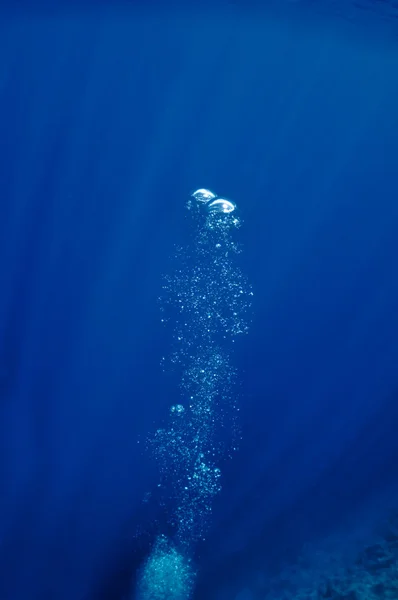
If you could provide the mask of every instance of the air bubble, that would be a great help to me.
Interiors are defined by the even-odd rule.
[[[192,193],[191,196],[192,197],[199,202],[204,203],[206,203],[216,198],[216,194],[207,189],[201,188]]]
[[[206,207],[209,212],[214,213],[220,213],[227,214],[232,212],[236,210],[236,205],[232,202],[226,199],[218,198],[209,202]]]

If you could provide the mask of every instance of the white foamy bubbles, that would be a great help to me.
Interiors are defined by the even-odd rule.
[[[195,575],[190,558],[181,553],[165,536],[162,535],[157,538],[151,553],[138,574],[136,596],[136,600],[189,600],[192,596],[194,580]]]
[[[171,406],[170,411],[172,414],[181,415],[184,413],[184,409],[183,405],[179,404]]]

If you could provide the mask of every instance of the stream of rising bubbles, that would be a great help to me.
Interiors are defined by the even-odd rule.
[[[236,387],[237,373],[231,362],[231,354],[236,338],[248,331],[253,292],[239,266],[237,258],[240,248],[235,239],[236,231],[242,224],[235,204],[205,189],[198,189],[189,197],[187,207],[193,230],[190,244],[176,249],[173,272],[165,276],[161,301],[162,321],[173,324],[173,347],[168,360],[180,371],[180,390],[178,403],[170,405],[170,416],[166,426],[156,431],[149,443],[159,465],[162,484],[169,490],[168,499],[173,507],[170,524],[175,532],[173,538],[160,534],[139,573],[136,594],[137,600],[190,600],[193,591],[195,574],[191,559],[195,545],[206,533],[211,515],[213,498],[221,489],[221,458],[235,451],[239,436],[238,414]]]

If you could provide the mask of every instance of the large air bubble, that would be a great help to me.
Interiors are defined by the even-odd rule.
[[[199,202],[204,203],[206,203],[216,198],[216,194],[215,194],[209,190],[204,188],[201,188],[192,193],[191,196],[193,198]]]
[[[236,205],[232,202],[226,199],[216,198],[208,203],[206,207],[209,212],[218,213],[222,213],[227,214],[232,212],[236,210]]]

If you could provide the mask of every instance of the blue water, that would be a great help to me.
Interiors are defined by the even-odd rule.
[[[331,599],[350,590],[363,600],[365,581],[370,598],[387,598],[398,566],[398,280],[398,3],[372,0],[314,2],[301,0],[281,2],[148,5],[131,3],[32,7],[19,2],[0,9],[0,440],[0,600],[123,600],[136,598],[136,579],[160,534],[173,539],[175,503],[171,493],[159,502],[159,468],[145,441],[169,419],[170,405],[178,402],[179,373],[159,366],[172,350],[171,333],[160,322],[159,300],[164,274],[173,272],[175,245],[186,248],[192,241],[185,203],[193,189],[205,186],[237,203],[243,223],[235,237],[243,249],[236,262],[254,291],[250,331],[236,340],[230,360],[237,372],[235,391],[241,439],[238,450],[220,457],[222,491],[213,498],[206,534],[188,547],[195,570],[194,597],[198,600],[284,600],[310,597],[321,587]],[[226,427],[220,436],[227,442],[233,433]]]

